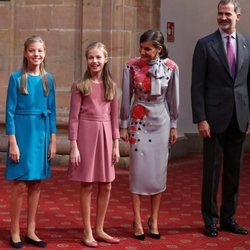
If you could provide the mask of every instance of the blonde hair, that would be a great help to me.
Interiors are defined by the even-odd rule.
[[[107,61],[104,65],[102,72],[102,79],[104,86],[105,91],[104,94],[104,98],[108,101],[112,101],[116,94],[116,85],[112,78],[110,71],[109,70],[108,63]],[[91,80],[90,82],[91,77],[91,73],[88,67],[87,69],[82,77],[78,82],[77,87],[82,93],[85,97],[86,96],[90,95],[91,91]],[[104,44],[100,42],[95,42],[90,44],[89,44],[86,50],[85,56],[87,57],[90,50],[94,49],[98,49],[102,51],[106,60],[108,57],[108,53],[106,48]]]
[[[27,88],[27,79],[28,65],[28,61],[26,57],[24,55],[23,57],[23,61],[21,77],[20,93],[28,95],[29,94]],[[42,63],[40,65],[40,74],[42,79],[42,83],[44,91],[45,96],[48,96],[49,92],[48,79],[47,81],[45,66],[45,58]],[[43,44],[44,50],[46,49],[45,43],[43,39],[39,36],[32,36],[28,38],[27,38],[24,44],[24,52],[26,52],[26,51],[31,44],[36,43],[38,42]]]

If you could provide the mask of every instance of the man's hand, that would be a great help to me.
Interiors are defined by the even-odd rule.
[[[203,137],[205,138],[209,138],[211,137],[210,128],[210,127],[207,121],[202,121],[197,124],[199,134]]]

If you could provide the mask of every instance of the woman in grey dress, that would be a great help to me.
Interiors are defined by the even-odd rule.
[[[151,213],[148,219],[148,225],[150,232],[150,237],[160,240],[160,234],[158,230],[158,216],[162,194],[166,188],[167,168],[169,152],[169,144],[175,143],[177,139],[177,122],[179,102],[179,69],[175,62],[169,59],[163,35],[160,31],[148,30],[140,36],[140,57],[131,59],[125,66],[123,74],[123,92],[121,110],[121,138],[130,143],[130,190],[132,194],[132,199],[134,215],[134,238],[141,240],[145,239],[140,212],[141,195],[149,195],[151,200]]]

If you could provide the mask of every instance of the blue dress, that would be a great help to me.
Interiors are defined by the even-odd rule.
[[[15,135],[20,153],[20,159],[18,163],[11,161],[9,157],[9,146],[8,148],[6,164],[5,178],[8,180],[40,180],[49,178],[51,174],[50,169],[50,163],[48,159],[48,149],[50,141],[50,136],[52,133],[56,133],[56,117],[55,90],[54,79],[50,73],[46,73],[49,89],[49,95],[45,96],[43,88],[41,76],[27,75],[27,85],[28,95],[20,93],[21,69],[11,74],[8,87],[6,106],[6,135]]]

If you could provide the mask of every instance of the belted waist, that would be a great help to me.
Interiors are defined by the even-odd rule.
[[[110,121],[110,116],[96,115],[88,114],[84,113],[80,113],[80,120],[84,120],[95,121],[100,121],[104,122],[106,121]]]
[[[40,115],[46,117],[50,114],[51,114],[51,112],[48,108],[47,110],[16,110],[15,113],[17,115]]]

